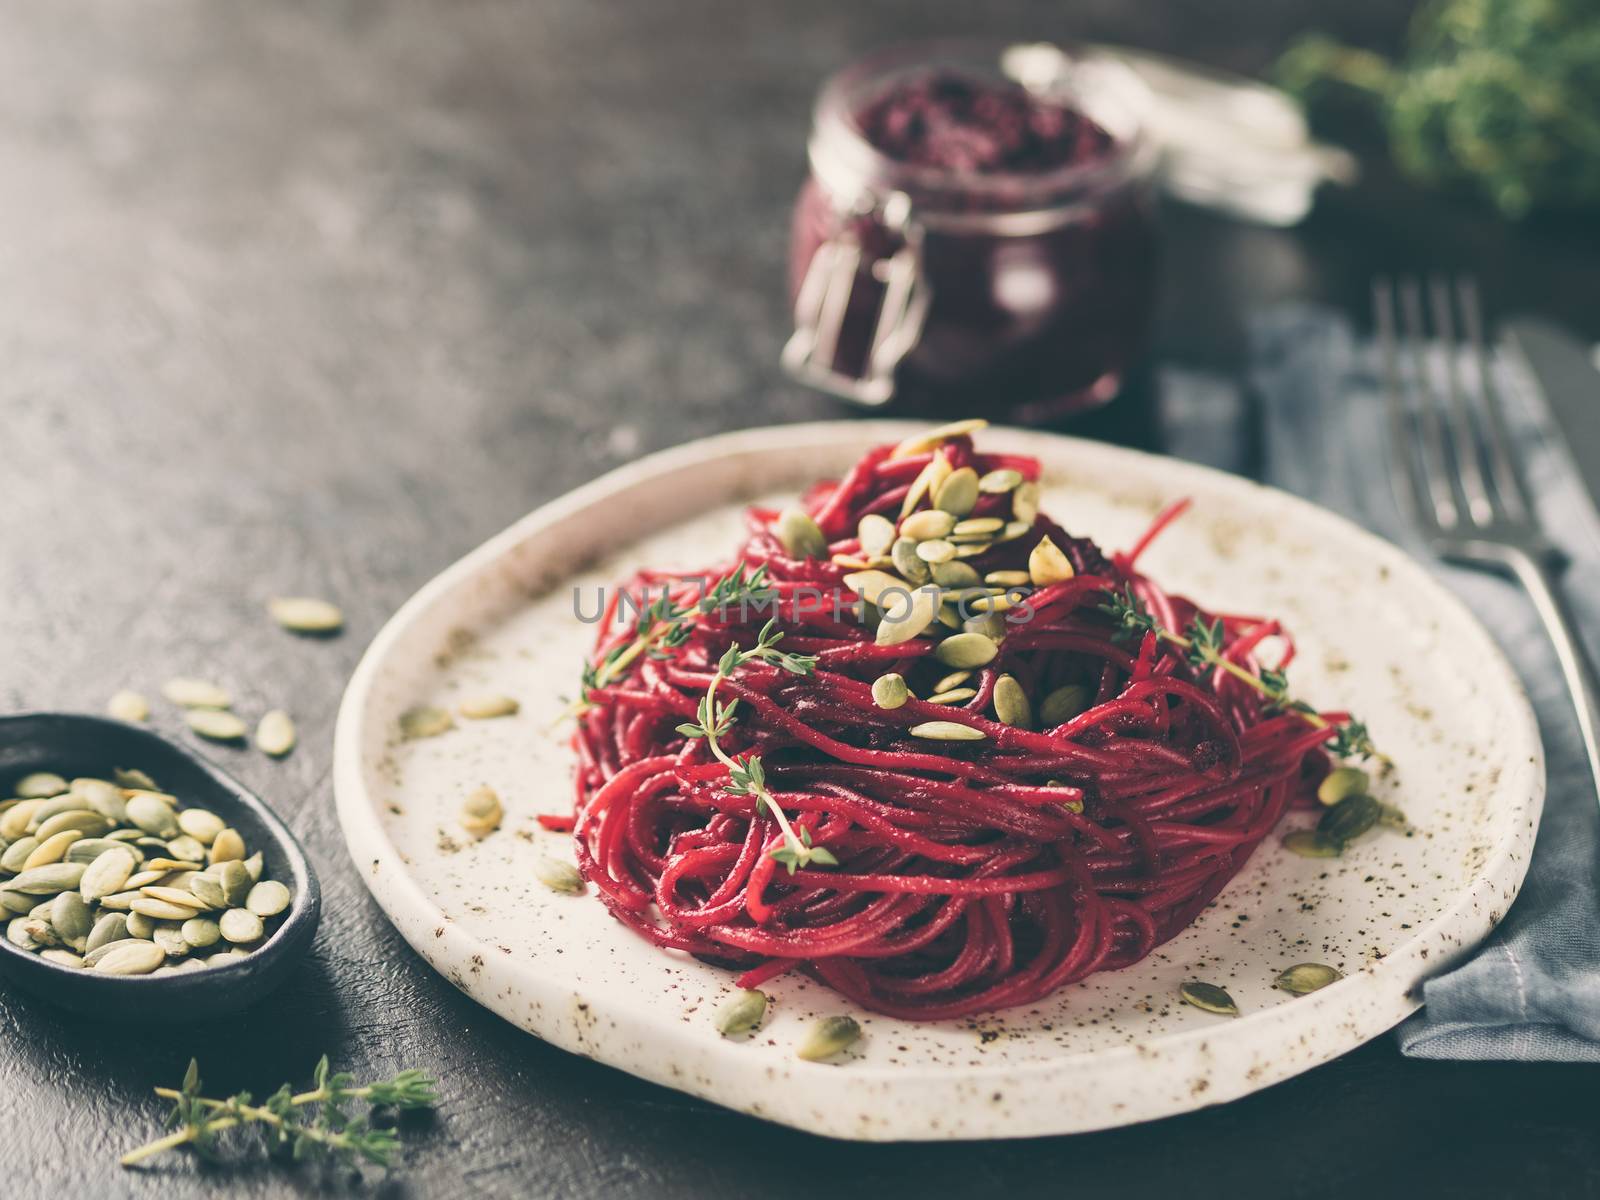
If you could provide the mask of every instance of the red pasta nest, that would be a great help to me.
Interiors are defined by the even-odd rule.
[[[790,871],[772,855],[785,844],[778,822],[749,795],[728,790],[729,772],[701,739],[684,736],[729,644],[751,647],[772,611],[697,613],[680,643],[637,656],[619,679],[588,688],[574,743],[578,759],[574,827],[578,868],[618,920],[657,945],[740,970],[742,987],[799,969],[873,1011],[913,1019],[944,1019],[1030,1003],[1094,972],[1131,965],[1188,925],[1238,871],[1288,808],[1326,773],[1328,728],[1271,708],[1259,692],[1219,667],[1201,670],[1150,631],[1127,639],[1100,606],[1127,587],[1162,629],[1220,619],[1223,657],[1255,675],[1258,643],[1283,633],[1273,621],[1203,611],[1137,573],[1136,559],[1178,504],[1128,553],[1109,556],[1040,515],[1028,532],[967,561],[981,572],[1026,569],[1032,548],[1047,535],[1066,552],[1077,574],[1032,592],[1029,620],[1008,625],[996,658],[973,674],[973,698],[955,706],[917,700],[950,670],[935,659],[936,635],[883,646],[848,607],[836,615],[830,599],[852,566],[789,556],[772,528],[776,513],[753,507],[739,560],[768,574],[785,651],[817,657],[807,676],[755,661],[719,681],[718,698],[738,700],[738,717],[719,742],[735,760],[759,754],[770,794],[795,827],[838,862]],[[1010,468],[1036,481],[1035,459],[974,452],[970,438],[958,435],[930,453],[873,449],[840,482],[815,486],[803,500],[838,557],[858,556],[857,522],[871,512],[898,518],[909,488],[937,452],[980,473]],[[992,709],[996,680],[1008,673],[1036,699],[1069,683],[1086,687],[1090,707],[1051,729],[1002,725]],[[706,575],[643,571],[625,591],[692,605]],[[634,621],[613,621],[619,596],[613,595],[594,661],[636,640]],[[984,734],[982,741],[928,741],[907,731],[927,721],[955,721]],[[907,679],[913,697],[900,708],[878,708],[870,684],[888,671]],[[981,496],[973,516],[1013,517],[1014,493]]]

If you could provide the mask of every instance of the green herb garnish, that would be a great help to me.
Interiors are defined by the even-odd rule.
[[[371,1108],[413,1109],[430,1108],[437,1104],[436,1082],[418,1070],[407,1070],[384,1082],[357,1086],[349,1073],[331,1073],[326,1055],[316,1066],[313,1089],[295,1094],[287,1083],[257,1105],[247,1091],[222,1100],[203,1097],[197,1062],[191,1060],[180,1089],[155,1088],[157,1095],[175,1102],[168,1123],[175,1131],[122,1156],[122,1166],[133,1166],[166,1151],[186,1146],[207,1159],[217,1158],[219,1135],[234,1128],[257,1127],[267,1134],[269,1148],[289,1155],[295,1160],[331,1160],[351,1167],[363,1161],[386,1167],[391,1165],[400,1143],[394,1129],[373,1125],[369,1114],[351,1115],[345,1106],[362,1101]]]
[[[729,794],[754,796],[757,815],[770,811],[784,834],[784,844],[770,852],[770,857],[786,866],[792,876],[799,867],[812,865],[837,866],[837,859],[827,848],[812,845],[810,831],[803,826],[798,836],[766,786],[764,768],[760,757],[752,754],[736,760],[723,750],[718,740],[726,735],[736,721],[737,699],[725,705],[716,700],[717,685],[745,664],[755,661],[767,662],[795,675],[810,675],[816,666],[816,656],[787,654],[775,648],[784,635],[776,627],[776,618],[768,621],[759,634],[757,644],[746,650],[732,643],[718,663],[717,671],[697,707],[697,722],[677,725],[677,731],[688,738],[703,738],[715,758],[729,768],[729,782],[723,786]]]
[[[1119,592],[1106,592],[1106,601],[1096,607],[1110,618],[1115,626],[1114,641],[1129,642],[1150,633],[1182,652],[1186,662],[1198,673],[1219,668],[1266,697],[1269,711],[1294,713],[1314,727],[1335,729],[1335,737],[1329,744],[1330,751],[1341,757],[1382,758],[1372,742],[1366,724],[1353,718],[1337,725],[1324,719],[1311,705],[1290,697],[1286,673],[1268,668],[1256,675],[1225,656],[1223,622],[1218,618],[1208,623],[1197,616],[1182,635],[1164,629],[1144,607],[1129,583]]]

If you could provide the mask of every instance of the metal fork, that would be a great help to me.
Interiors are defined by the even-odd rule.
[[[1478,292],[1471,278],[1429,280],[1425,318],[1422,286],[1414,279],[1374,281],[1374,311],[1384,367],[1394,489],[1436,554],[1445,559],[1510,574],[1526,589],[1553,643],[1574,703],[1594,779],[1600,785],[1600,688],[1556,579],[1564,558],[1542,529],[1507,432],[1502,400],[1488,364]],[[1458,315],[1465,343],[1455,333]]]

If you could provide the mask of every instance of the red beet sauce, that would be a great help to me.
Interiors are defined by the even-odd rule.
[[[899,74],[854,99],[834,136],[856,139],[876,175],[864,184],[874,196],[900,190],[911,200],[912,220],[923,228],[922,274],[932,298],[920,337],[895,373],[894,410],[906,413],[954,413],[1038,422],[1099,405],[1113,397],[1142,345],[1153,302],[1155,231],[1147,171],[1129,171],[1130,147],[1080,109],[1001,79],[932,67]],[[813,137],[813,170],[796,203],[791,236],[790,285],[794,296],[818,246],[846,231],[859,239],[864,253],[843,323],[835,363],[849,371],[861,370],[883,292],[872,266],[901,244],[877,216],[841,217],[852,202],[818,166],[819,130]]]

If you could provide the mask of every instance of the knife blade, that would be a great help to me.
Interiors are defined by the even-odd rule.
[[[1562,327],[1538,317],[1522,316],[1504,321],[1499,328],[1502,346],[1523,362],[1541,394],[1548,412],[1564,439],[1596,510],[1600,512],[1600,372],[1590,347]]]

